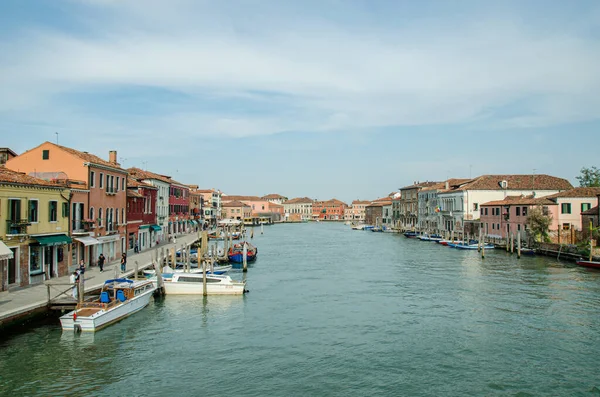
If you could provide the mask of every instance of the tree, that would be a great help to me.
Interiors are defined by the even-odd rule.
[[[550,240],[548,233],[549,231],[549,227],[552,221],[552,215],[545,215],[544,211],[542,206],[537,206],[532,208],[527,219],[528,225],[529,230],[535,241],[549,242]]]
[[[600,187],[600,169],[594,166],[589,168],[583,167],[580,172],[580,176],[575,177],[579,182],[581,187]]]

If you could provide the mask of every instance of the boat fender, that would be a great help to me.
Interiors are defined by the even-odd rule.
[[[77,313],[75,310],[73,313],[73,321],[76,321],[77,319]]]
[[[243,292],[245,293],[249,293],[250,291],[246,289],[245,288]]]

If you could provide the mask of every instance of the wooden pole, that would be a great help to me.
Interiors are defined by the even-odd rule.
[[[520,259],[521,255],[521,233],[519,230],[517,233],[517,258]]]
[[[84,275],[82,274],[81,273],[79,281],[77,284],[78,294],[78,302],[79,304],[83,302],[84,300],[84,292],[85,294],[84,287]]]
[[[190,250],[191,250],[190,246],[187,246],[186,251],[186,263],[187,271],[190,272],[191,270],[191,254]]]
[[[264,234],[264,225],[261,221],[261,235]]]
[[[250,237],[252,239],[254,235],[254,227],[252,227]]]
[[[173,247],[171,253],[171,261],[173,269],[176,269],[177,264],[176,263],[176,249],[177,248]]]
[[[558,243],[560,246],[561,242],[561,227],[562,226],[558,225]]]
[[[574,244],[575,243],[574,239],[575,241],[575,235],[574,231],[573,224],[570,224],[570,228],[571,234],[570,232],[571,238],[571,244]]]
[[[206,264],[206,260],[205,260],[201,263],[203,263],[203,296],[207,296],[207,283]]]
[[[137,260],[135,261],[134,262],[135,266],[134,271],[134,278],[137,282],[138,279],[139,265]]]
[[[485,244],[482,244],[481,251],[481,256],[483,260],[485,257]]]
[[[510,250],[511,254],[514,253],[514,235],[512,232],[510,235]]]
[[[248,251],[246,242],[244,242],[243,245],[243,272],[247,272],[247,251]]]
[[[593,243],[592,232],[593,224],[591,219],[590,222],[589,228],[590,238],[590,248],[589,261],[591,262],[593,259]]]
[[[483,246],[482,241],[482,230],[480,227],[479,231],[478,248],[479,253],[481,250],[482,244]]]

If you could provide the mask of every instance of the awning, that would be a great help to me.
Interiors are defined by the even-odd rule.
[[[144,225],[141,225],[140,224],[139,229],[143,229],[150,228],[150,225],[146,225],[148,224]]]
[[[156,231],[161,231],[162,229],[161,227],[155,224],[154,224],[150,226],[153,231],[158,232]]]
[[[120,239],[120,235],[118,234],[114,234],[116,235],[105,236],[101,236],[97,237],[97,240],[101,243],[103,243],[117,241]]]
[[[12,250],[7,247],[4,243],[0,241],[0,260],[3,260],[12,259],[14,255],[13,254]]]
[[[55,246],[72,243],[72,239],[68,236],[64,234],[60,234],[56,235],[36,236],[30,236],[39,242],[39,246]]]
[[[198,225],[198,222],[195,220],[191,220],[191,223],[194,225]]]
[[[95,245],[100,243],[97,239],[89,236],[84,236],[86,237],[77,237],[73,239],[82,243],[86,246]]]

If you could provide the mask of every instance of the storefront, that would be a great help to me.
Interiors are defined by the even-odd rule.
[[[100,242],[96,238],[89,236],[83,236],[81,237],[74,237],[73,240],[75,241],[72,245],[72,249],[79,253],[73,256],[79,259],[83,259],[86,266],[96,265],[99,252],[96,256],[95,248]],[[80,263],[78,260],[74,262],[73,261],[72,266],[76,266]]]
[[[72,239],[68,236],[64,234],[58,234],[54,235],[32,235],[31,238],[36,241],[29,244],[29,284],[33,284],[40,283],[51,278],[66,275],[68,271],[68,261],[65,261],[65,254],[64,256],[65,245],[72,244]]]
[[[10,284],[11,272],[11,261],[14,265],[15,260],[14,252],[1,241],[0,242],[0,291],[4,291],[8,289],[8,285]],[[15,284],[15,277],[14,279],[15,270],[13,265],[12,274],[13,272],[12,279],[13,277],[12,283]]]
[[[120,250],[118,244],[120,244],[120,237],[119,233],[114,235],[106,236],[100,236],[95,238],[100,242],[97,246],[96,251],[97,256],[103,253],[108,263],[120,257]]]

